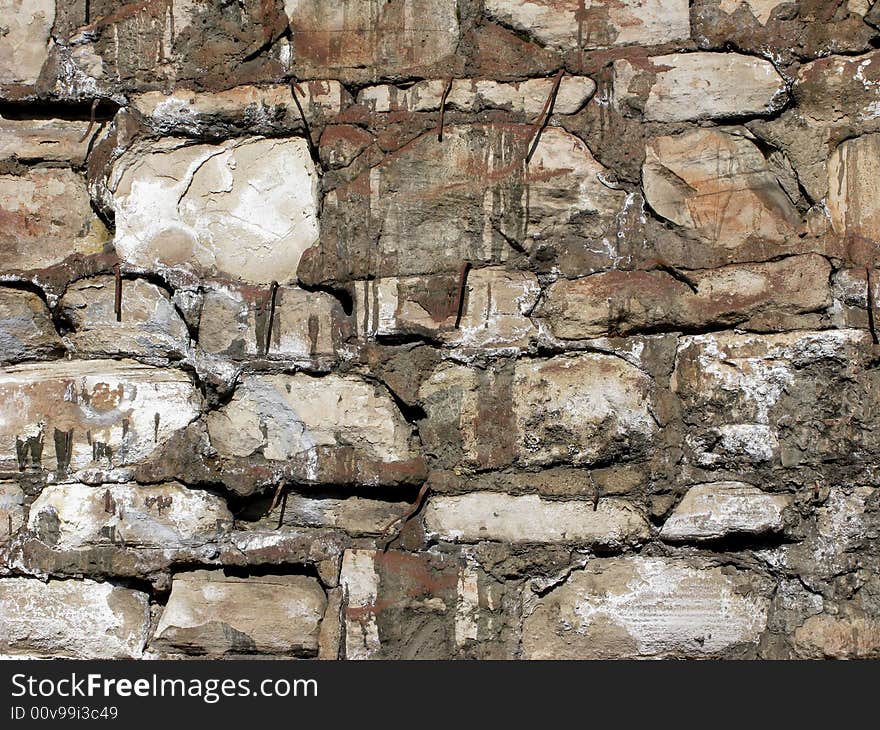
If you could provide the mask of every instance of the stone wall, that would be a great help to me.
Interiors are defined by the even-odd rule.
[[[0,655],[47,657],[593,658],[598,657],[848,658],[880,656],[880,431],[877,302],[880,295],[880,4],[862,0],[150,0],[0,0]]]

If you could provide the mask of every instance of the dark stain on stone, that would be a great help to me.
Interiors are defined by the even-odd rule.
[[[98,461],[105,458],[108,462],[112,462],[113,449],[106,443],[98,441],[93,441],[92,443],[93,461]]]
[[[103,506],[104,512],[111,515],[116,513],[116,509],[117,505],[115,500],[112,495],[109,489],[106,489],[103,496]]]
[[[72,429],[67,431],[62,431],[55,427],[54,432],[54,441],[57,465],[57,469],[59,473],[66,473],[69,469],[72,454],[73,438],[74,431]]]
[[[16,452],[19,471],[24,471],[29,467],[37,469],[41,466],[44,435],[41,428],[39,435],[24,438],[16,437]]]
[[[308,335],[309,339],[310,355],[314,357],[318,351],[319,320],[317,314],[311,313],[308,318]]]

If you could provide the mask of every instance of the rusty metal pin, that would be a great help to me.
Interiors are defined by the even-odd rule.
[[[872,281],[871,268],[866,266],[867,292],[867,306],[868,322],[873,344],[880,344],[880,340],[877,333],[875,318],[875,305]]]
[[[78,141],[79,144],[86,140],[94,127],[97,107],[99,103],[99,99],[95,98],[91,104],[90,119],[89,124],[85,132],[82,137]]]
[[[283,481],[279,483],[273,496],[269,511],[271,513],[278,506],[284,485]]]
[[[527,165],[530,162],[539,142],[541,134],[549,119],[556,99],[561,81],[566,70],[560,69],[555,77],[553,85],[535,127],[528,152],[525,159]]]
[[[264,355],[268,354],[271,344],[272,329],[274,320],[276,304],[276,296],[279,285],[277,281],[272,281],[271,283],[269,297],[269,313],[264,346]]]
[[[320,167],[320,159],[319,152],[312,139],[311,130],[302,106],[297,95],[298,93],[305,97],[306,93],[296,80],[291,80],[291,92],[293,100],[297,108],[303,124],[305,137],[311,157],[316,166]]]
[[[429,489],[429,485],[426,481],[420,489],[415,501],[411,507],[401,516],[389,522],[380,534],[379,538],[380,542],[386,536],[393,526],[399,523],[400,527],[395,534],[389,536],[385,541],[382,552],[387,551],[388,547],[399,535],[403,528],[410,519],[413,516],[419,511],[424,501],[426,495]]]
[[[459,329],[464,310],[464,297],[468,274],[473,265],[469,262],[465,262],[460,269],[459,273],[458,296],[457,313],[454,328]]]
[[[122,321],[122,280],[120,264],[114,264],[115,286],[115,292],[114,309],[117,323]]]
[[[448,80],[442,95],[440,105],[438,127],[438,142],[442,142],[443,140],[444,120],[446,103],[448,96],[451,91],[453,83],[453,79],[451,76]]]
[[[281,503],[281,507],[278,521],[276,529],[281,529],[283,522],[285,514],[288,497],[288,493],[286,492],[282,495]]]

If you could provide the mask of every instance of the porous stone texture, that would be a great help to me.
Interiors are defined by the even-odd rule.
[[[530,34],[543,43],[564,49],[577,48],[603,48],[621,45],[637,44],[649,46],[687,39],[689,35],[688,4],[686,0],[588,0],[582,2],[568,0],[488,0],[486,4],[489,17],[506,22],[518,29]]]
[[[740,645],[754,644],[766,627],[768,602],[766,585],[757,577],[715,567],[660,558],[613,558],[590,562],[584,570],[574,573],[564,585],[537,599],[531,598],[523,628],[524,656],[529,659],[578,659],[695,656],[711,656]]]
[[[32,85],[36,83],[42,68],[48,57],[50,34],[55,18],[55,0],[4,0],[0,5],[0,11],[5,21],[0,46],[0,85]]]
[[[209,656],[226,655],[268,654],[286,656],[312,656],[317,652],[319,627],[327,602],[324,592],[315,578],[293,575],[267,575],[242,579],[210,571],[197,571],[175,575],[169,600],[163,611],[151,645],[151,650],[171,654],[178,652]]]
[[[31,359],[39,359],[60,352],[63,348],[50,316],[50,312],[41,299],[34,293],[26,290],[4,289],[0,291],[0,358],[3,362],[8,363]]]
[[[778,532],[784,527],[783,512],[792,502],[789,495],[769,495],[750,485],[732,482],[721,482],[696,485],[689,489],[682,500],[665,522],[660,533],[661,538],[672,541],[720,539],[729,535],[744,534],[758,534]]]
[[[35,578],[11,577],[0,579],[0,652],[18,657],[50,658],[61,657],[80,659],[116,659],[141,657],[149,631],[149,611],[148,596],[144,593],[90,580],[52,580],[44,582]]]
[[[486,492],[465,495],[438,497],[430,501],[425,513],[425,525],[428,533],[450,542],[478,542],[482,540],[491,540],[511,542],[574,542],[590,545],[614,546],[646,539],[651,532],[644,517],[625,502],[606,500],[594,510],[590,501],[570,502],[544,500],[534,495],[513,496]]]
[[[770,61],[733,53],[699,53],[653,56],[636,64],[626,59],[614,62],[613,101],[619,107],[637,109],[643,112],[645,120],[661,122],[676,122],[744,116],[763,116],[778,110],[786,103],[787,85]]]
[[[300,256],[317,238],[317,175],[304,139],[236,139],[219,145],[187,145],[172,138],[158,142],[155,148],[128,156],[116,164],[109,183],[113,195],[116,218],[115,248],[123,262],[154,272],[177,267],[199,276],[219,276],[254,283],[294,280]]]
[[[120,281],[120,298],[118,315],[116,311],[116,282],[113,276],[101,276],[81,280],[68,287],[58,306],[66,327],[70,329],[65,338],[71,351],[95,357],[108,357],[130,354],[148,358],[182,358],[188,347],[189,335],[186,325],[167,293],[160,287],[143,279]]]
[[[0,260],[4,274],[46,268],[63,262],[71,256],[101,253],[110,236],[102,221],[96,216],[91,207],[85,179],[71,169],[29,168],[16,175],[0,174]]]
[[[880,270],[880,4],[863,0],[241,0],[237,2],[0,0],[0,656],[89,658],[558,659],[618,658],[833,659],[880,657],[880,415]]]
[[[107,542],[143,549],[161,550],[178,548],[197,539],[201,534],[214,532],[221,526],[231,524],[232,518],[224,500],[217,496],[177,484],[154,485],[114,484],[106,486],[68,484],[47,486],[30,506],[27,528],[34,532],[38,539],[56,550],[76,550]]]

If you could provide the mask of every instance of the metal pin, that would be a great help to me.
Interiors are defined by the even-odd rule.
[[[303,124],[306,141],[309,149],[310,155],[314,163],[320,167],[320,158],[319,153],[312,139],[311,131],[302,106],[297,96],[297,92],[301,94],[305,97],[306,95],[299,83],[294,80],[291,83],[291,91],[293,100],[297,108]]]
[[[78,144],[84,142],[88,137],[94,127],[97,107],[99,103],[99,99],[95,98],[93,101],[91,107],[89,124],[85,132],[82,137],[78,140]]]
[[[277,291],[279,286],[277,281],[272,281],[271,283],[269,297],[269,313],[264,346],[264,355],[268,354],[271,344],[272,329],[274,320],[276,304],[276,299]]]
[[[871,272],[870,267],[866,267],[867,289],[867,306],[868,322],[873,344],[880,344],[878,337],[875,320],[874,306],[875,306]]]
[[[116,322],[121,322],[122,316],[122,281],[120,265],[118,263],[114,265],[115,281],[115,301],[114,305],[116,318]]]
[[[387,537],[383,547],[383,552],[387,551],[389,546],[399,535],[410,518],[416,514],[420,509],[424,501],[426,495],[429,489],[429,485],[426,481],[422,486],[412,506],[401,516],[389,522],[379,535],[379,542],[383,539],[394,525],[400,524],[400,528],[394,534]]]
[[[285,492],[282,497],[281,502],[281,507],[279,515],[278,523],[276,529],[281,529],[285,515],[288,496],[288,492]]]
[[[556,75],[553,86],[543,108],[541,115],[535,125],[535,129],[529,150],[526,156],[526,164],[529,163],[537,147],[541,134],[549,119],[553,108],[562,78],[565,72],[565,69],[560,69]]]
[[[453,78],[450,77],[443,92],[440,105],[438,129],[438,142],[443,142],[443,137],[445,110],[446,102],[453,85]]]
[[[458,302],[456,318],[454,328],[459,329],[464,310],[464,297],[467,278],[469,272],[472,266],[471,262],[465,262],[462,266],[459,273]]]

